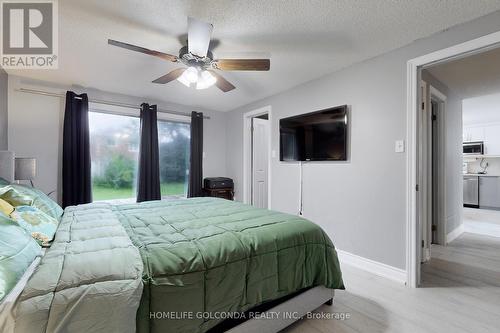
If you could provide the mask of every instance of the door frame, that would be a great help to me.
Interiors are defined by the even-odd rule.
[[[438,197],[432,204],[436,203],[438,222],[437,237],[439,244],[446,245],[446,236],[447,230],[446,226],[447,218],[447,206],[446,202],[447,192],[446,184],[447,170],[447,162],[446,155],[447,151],[446,146],[447,142],[446,137],[446,123],[447,101],[447,96],[430,84],[429,89],[430,101],[436,101],[438,104],[438,108],[437,112],[439,121],[438,122],[438,136],[437,153],[438,159],[436,172],[438,176],[437,185],[437,189],[438,193],[432,193]]]
[[[436,218],[438,227],[437,231],[438,243],[442,245],[446,245],[446,222],[447,218],[446,201],[446,168],[448,167],[446,157],[446,108],[447,96],[426,81],[421,80],[421,86],[423,93],[423,109],[424,113],[420,119],[424,121],[422,124],[422,134],[427,137],[421,139],[426,145],[422,153],[423,157],[422,166],[424,169],[422,173],[423,180],[426,179],[422,184],[421,189],[424,193],[426,199],[422,203],[422,209],[425,213],[424,223],[421,224],[423,239],[423,244],[421,261],[424,262],[430,260],[431,254],[432,232],[432,220]],[[437,134],[434,139],[432,135],[433,128],[432,111],[432,102],[437,102],[438,108],[436,111],[437,119]],[[437,161],[433,160],[432,155],[434,147],[436,150]],[[436,179],[433,178],[436,173]],[[436,170],[434,174],[434,166]]]
[[[418,163],[418,154],[420,138],[418,129],[420,125],[418,118],[419,103],[420,95],[419,91],[421,76],[421,69],[425,67],[454,59],[458,59],[498,47],[500,44],[500,31],[459,44],[412,59],[407,62],[407,142],[408,142],[406,187],[407,191],[406,202],[406,227],[407,231],[406,240],[407,247],[406,252],[407,285],[411,287],[418,287],[420,275],[421,247],[420,222],[419,217],[421,214],[419,207],[420,203],[424,198],[421,191],[418,191],[418,185],[422,183],[421,174]]]
[[[271,191],[272,186],[271,181],[271,169],[272,153],[271,149],[272,145],[271,143],[272,137],[272,109],[270,105],[251,111],[247,112],[243,114],[243,202],[246,204],[251,204],[252,197],[251,193],[252,185],[252,118],[258,117],[267,114],[269,123],[268,146],[268,209],[271,209],[272,198]]]

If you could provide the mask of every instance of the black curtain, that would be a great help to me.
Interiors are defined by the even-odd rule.
[[[138,185],[137,202],[156,200],[161,200],[160,185],[159,158],[158,129],[157,124],[157,106],[144,103],[141,105],[140,120],[140,129],[141,133],[139,158]]]
[[[203,196],[202,185],[202,171],[203,137],[203,113],[193,111],[191,115],[191,127],[190,150],[190,165],[189,180],[188,197],[198,197]]]
[[[91,183],[91,166],[90,155],[89,132],[88,107],[88,98],[87,94],[78,95],[71,91],[67,91],[66,95],[66,99],[63,134],[63,169],[62,202],[64,207],[92,202]]]

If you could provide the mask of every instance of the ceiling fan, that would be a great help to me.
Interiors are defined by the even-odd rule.
[[[188,67],[177,68],[153,81],[153,83],[164,84],[176,79],[188,87],[195,85],[197,89],[205,89],[215,84],[222,92],[227,92],[235,89],[235,86],[228,81],[215,70],[230,71],[268,71],[270,68],[270,59],[213,59],[213,54],[209,48],[213,29],[213,25],[190,17],[188,17],[188,28],[187,45],[181,48],[178,56],[173,55],[110,39],[107,44],[154,56],[162,59],[176,63],[182,63]]]

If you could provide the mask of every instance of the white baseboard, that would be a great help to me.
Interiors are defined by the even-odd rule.
[[[366,271],[371,273],[394,281],[403,284],[407,284],[407,274],[405,270],[401,269],[382,263],[369,259],[344,251],[337,249],[337,252],[339,260],[342,264],[346,264]]]
[[[461,235],[463,232],[464,234],[464,226],[465,225],[461,224],[452,231],[447,234],[446,238],[446,242],[447,244],[451,242]]]

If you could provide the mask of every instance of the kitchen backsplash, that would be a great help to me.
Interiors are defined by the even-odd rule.
[[[484,159],[483,164],[488,163],[488,166],[486,170],[487,174],[495,175],[499,175],[500,177],[500,157],[498,158],[490,158]],[[483,170],[483,169],[480,165],[481,159],[470,161],[470,159],[465,158],[463,163],[467,163],[467,167],[468,173],[477,173]]]

